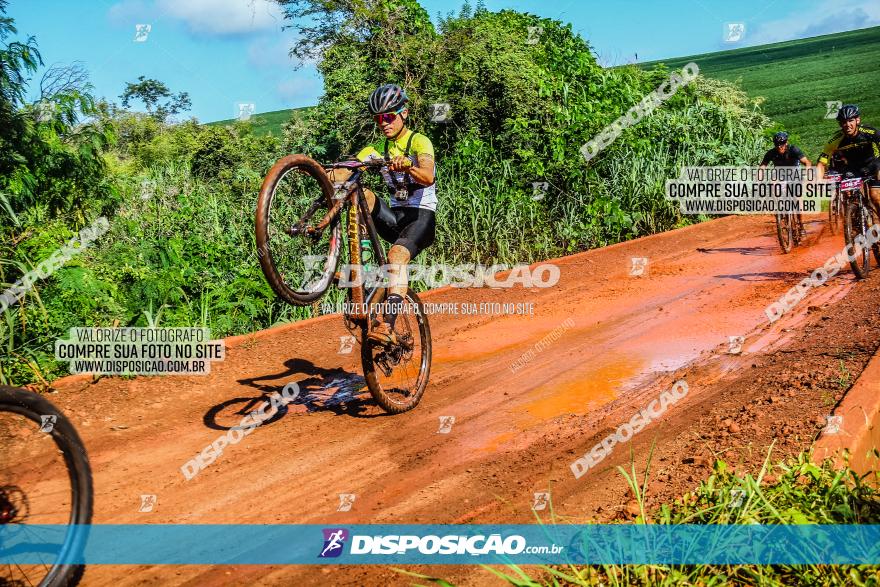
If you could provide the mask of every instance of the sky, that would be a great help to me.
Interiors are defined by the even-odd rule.
[[[46,66],[81,62],[87,69],[96,95],[118,102],[127,82],[134,82],[141,75],[163,81],[173,92],[188,91],[193,104],[189,114],[204,122],[237,117],[240,104],[253,104],[255,113],[313,105],[322,93],[322,80],[312,63],[296,68],[288,52],[295,39],[293,31],[281,29],[285,22],[279,6],[268,0],[10,0],[8,11],[22,36],[35,36]],[[880,0],[667,0],[560,0],[484,0],[488,10],[511,9],[571,23],[574,31],[589,42],[603,65],[656,60],[807,37],[880,25]],[[463,1],[419,0],[436,23],[438,13],[457,12]]]

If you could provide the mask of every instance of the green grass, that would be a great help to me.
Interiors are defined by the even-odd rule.
[[[282,125],[290,121],[293,116],[298,116],[312,107],[303,107],[294,109],[288,109],[256,114],[251,117],[250,121],[253,126],[253,131],[256,136],[263,136],[271,134],[275,136],[281,136],[282,132]],[[230,125],[234,123],[235,119],[224,120],[207,123],[205,124],[209,126],[218,125]]]
[[[875,126],[880,125],[880,100],[878,66],[880,62],[880,27],[859,30],[766,45],[664,60],[642,64],[647,67],[661,62],[671,67],[679,67],[691,61],[697,63],[702,74],[727,81],[738,81],[750,97],[765,99],[761,107],[769,117],[793,134],[793,141],[804,149],[806,155],[814,162],[829,137],[838,129],[836,121],[824,119],[827,101],[835,100],[861,105],[863,123]]]
[[[876,489],[877,473],[862,477],[847,467],[836,471],[830,460],[819,466],[812,463],[808,452],[772,465],[769,451],[764,465],[756,476],[735,474],[721,459],[715,462],[713,473],[692,492],[648,512],[643,499],[648,484],[648,471],[640,478],[632,463],[629,470],[618,468],[639,503],[641,514],[633,523],[670,524],[877,524],[880,520],[880,495]],[[604,585],[608,587],[751,586],[781,587],[795,585],[806,587],[816,585],[874,587],[880,584],[880,567],[864,565],[611,565],[568,565],[525,567],[509,566],[504,570],[488,567],[483,568],[508,584],[523,587]],[[421,584],[453,585],[435,577],[400,571],[426,580]],[[551,502],[549,523],[569,523],[573,521],[556,517]],[[592,545],[584,544],[582,550],[589,553]]]

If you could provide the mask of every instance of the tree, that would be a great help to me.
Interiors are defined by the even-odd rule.
[[[165,122],[169,117],[190,109],[191,101],[187,92],[181,92],[174,95],[165,84],[157,80],[144,78],[146,76],[139,76],[137,83],[127,83],[125,91],[120,97],[124,108],[129,108],[132,100],[140,100],[144,105],[149,115],[161,122]]]
[[[29,37],[25,42],[13,42],[6,44],[0,44],[0,176],[8,175],[21,159],[16,156],[16,148],[26,131],[26,122],[19,112],[19,107],[23,104],[28,77],[43,63],[33,37]],[[7,0],[0,0],[0,43],[18,32],[12,19],[5,16]]]
[[[51,215],[68,215],[84,219],[85,209],[91,206],[101,206],[110,193],[103,154],[113,140],[113,130],[91,120],[82,123],[80,118],[95,115],[94,100],[85,81],[85,72],[74,67],[66,74],[51,74],[45,79],[52,94],[45,97],[51,116],[43,116],[36,105],[27,104],[25,100],[27,86],[37,69],[43,62],[33,37],[29,37],[23,42],[4,43],[7,37],[17,33],[13,19],[6,17],[7,0],[0,0],[0,220],[0,247],[7,230],[19,225],[21,213],[41,210]]]
[[[325,143],[321,150],[324,155],[331,158],[346,154],[369,139],[375,127],[366,114],[366,101],[371,91],[383,83],[397,83],[405,87],[411,99],[413,110],[422,107],[423,88],[435,65],[432,61],[437,34],[427,12],[414,0],[275,0],[280,4],[298,39],[290,54],[301,63],[318,58],[317,68],[324,78],[324,91],[319,107],[306,115],[309,136],[292,137],[291,149],[314,143],[312,138],[319,137]]]
[[[55,96],[59,94],[68,94],[89,87],[89,75],[82,62],[77,61],[67,65],[54,64],[48,68],[42,76],[40,82],[40,100],[50,100]]]
[[[434,29],[428,14],[416,0],[275,0],[282,7],[286,17],[292,24],[287,27],[296,30],[298,40],[290,53],[299,60],[299,66],[309,60],[323,58],[325,50],[345,43],[363,43],[366,47],[371,41],[394,40],[406,35],[434,35]],[[392,53],[390,46],[388,54]]]

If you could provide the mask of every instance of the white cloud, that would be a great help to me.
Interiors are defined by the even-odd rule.
[[[154,6],[144,0],[124,0],[111,6],[108,12],[108,17],[113,24],[119,26],[133,26],[134,23],[142,23],[150,22],[150,17],[154,18],[158,15]]]
[[[747,34],[746,42],[750,45],[758,45],[870,27],[880,25],[880,3],[863,3],[859,1],[847,0],[843,2],[829,0],[822,3],[817,9],[800,11],[792,17],[766,22],[758,26],[754,34]]]
[[[288,55],[294,44],[293,40],[290,39],[270,37],[261,37],[250,44],[248,48],[248,60],[250,64],[257,68],[290,68],[295,64],[295,60]]]
[[[257,38],[250,43],[247,50],[249,64],[258,69],[296,69],[301,65],[307,67],[317,66],[318,58],[309,58],[301,61],[297,56],[291,56],[291,51],[296,43],[296,37],[291,33],[285,32],[280,35],[268,33]]]
[[[282,12],[278,4],[269,0],[156,0],[156,8],[166,16],[182,21],[191,33],[198,35],[217,36],[239,36],[267,30],[280,30],[283,18]]]
[[[279,96],[284,102],[291,103],[314,103],[321,92],[321,86],[317,79],[312,78],[296,77],[296,78],[285,80],[278,83],[276,87]]]

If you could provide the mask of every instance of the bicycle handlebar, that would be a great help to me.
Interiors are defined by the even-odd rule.
[[[352,171],[351,175],[343,186],[344,190],[349,191],[351,186],[360,180],[361,169],[374,170],[378,170],[393,187],[395,194],[395,198],[399,201],[405,201],[409,197],[405,182],[402,182],[396,178],[395,174],[391,173],[389,166],[392,162],[388,157],[382,158],[371,157],[365,161],[355,160],[347,160],[329,164],[323,167],[325,170],[336,169],[348,169]]]
[[[347,160],[329,164],[324,166],[326,169],[337,169],[341,168],[346,169],[354,169],[364,167],[374,169],[378,169],[387,166],[388,162],[383,159],[371,159],[366,161],[354,160]]]

